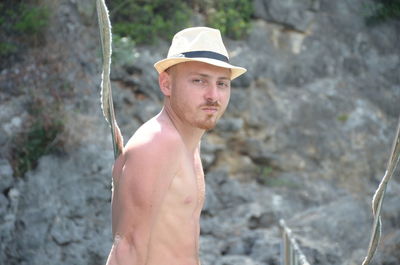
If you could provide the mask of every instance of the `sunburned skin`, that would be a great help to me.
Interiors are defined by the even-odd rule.
[[[147,253],[145,259],[147,265],[166,264],[199,265],[198,252],[199,220],[204,200],[204,177],[198,150],[192,155],[186,150],[178,135],[167,136],[175,139],[175,147],[168,150],[162,150],[163,146],[153,146],[153,161],[144,161],[139,167],[157,167],[156,161],[164,155],[175,156],[179,154],[175,159],[182,162],[174,164],[175,169],[160,172],[159,178],[163,178],[164,187],[155,185],[153,190],[150,186],[148,191],[139,189],[144,185],[139,185],[127,192],[123,192],[121,185],[130,182],[121,178],[139,178],[131,182],[139,183],[141,177],[123,173],[124,161],[129,154],[129,150],[135,148],[142,140],[144,134],[146,139],[153,134],[175,134],[169,124],[161,125],[162,118],[158,117],[144,125],[136,134],[134,140],[128,143],[126,152],[119,158],[114,167],[113,174],[114,186],[112,207],[113,213],[113,231],[116,245],[122,241],[135,241],[132,234],[134,229],[150,231],[150,237],[134,244],[147,244]],[[153,200],[154,204],[142,204],[134,198],[147,197],[146,192],[153,193],[163,190],[163,197],[159,201]],[[162,127],[161,131],[152,132],[154,127]],[[126,207],[128,201],[133,205]],[[148,142],[143,145],[153,145]],[[122,264],[136,264],[127,262]],[[131,194],[135,192],[139,194]],[[136,254],[140,257],[140,253]]]
[[[200,214],[204,203],[205,191],[204,175],[199,152],[200,140],[206,129],[213,127],[226,108],[229,100],[230,88],[222,84],[230,74],[229,70],[196,62],[177,64],[174,72],[160,74],[160,87],[166,97],[163,110],[157,115],[139,128],[126,145],[124,151],[116,161],[113,170],[112,219],[114,242],[106,265],[200,265],[199,254]]]

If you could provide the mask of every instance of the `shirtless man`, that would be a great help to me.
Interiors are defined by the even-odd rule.
[[[199,240],[200,230],[199,223],[201,210],[204,202],[205,186],[202,164],[200,158],[200,140],[205,131],[213,128],[226,109],[230,96],[230,84],[231,80],[244,73],[246,69],[231,65],[219,31],[214,29],[203,27],[194,27],[178,32],[174,37],[167,58],[156,63],[155,67],[159,73],[159,85],[164,97],[164,106],[159,114],[142,125],[129,140],[122,154],[115,162],[113,170],[112,223],[114,242],[106,265],[199,265]]]

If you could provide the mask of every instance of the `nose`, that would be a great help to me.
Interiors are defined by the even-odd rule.
[[[209,102],[214,102],[218,100],[219,99],[219,95],[218,86],[217,88],[216,84],[211,84],[207,87],[205,95],[205,99]]]

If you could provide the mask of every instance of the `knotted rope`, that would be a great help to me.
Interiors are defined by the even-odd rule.
[[[115,118],[110,80],[110,76],[111,56],[112,52],[111,39],[111,25],[108,10],[104,1],[105,0],[97,0],[96,3],[98,18],[99,25],[103,59],[103,66],[101,86],[101,107],[103,111],[103,115],[109,124],[111,128],[111,132],[114,154],[114,158],[117,159],[119,155],[123,152],[123,138]]]
[[[372,202],[372,210],[374,217],[371,236],[368,250],[367,254],[363,261],[362,265],[369,265],[378,246],[381,234],[381,217],[380,215],[384,197],[388,183],[395,171],[397,165],[399,161],[400,147],[400,118],[399,123],[397,128],[397,132],[394,141],[391,154],[387,165],[387,169],[384,176],[381,181],[373,197]]]

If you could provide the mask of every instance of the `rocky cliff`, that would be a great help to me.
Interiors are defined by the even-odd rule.
[[[202,155],[207,181],[207,195],[201,223],[201,249],[202,265],[280,264],[281,240],[278,223],[282,217],[292,229],[310,264],[350,265],[360,264],[367,250],[372,220],[370,201],[380,179],[384,173],[400,112],[400,67],[400,22],[392,21],[372,26],[366,26],[362,3],[355,1],[304,0],[298,1],[255,0],[252,32],[242,41],[226,40],[233,63],[247,67],[248,73],[234,82],[230,105],[227,112],[216,128],[205,136],[202,143]],[[99,90],[101,66],[100,47],[94,4],[88,1],[61,0],[50,2],[52,8],[51,25],[45,35],[45,44],[23,51],[22,58],[0,72],[0,264],[104,264],[111,245],[110,193],[113,156],[109,129],[100,111]],[[123,65],[114,65],[111,73],[116,115],[126,140],[141,123],[160,111],[162,100],[157,83],[157,75],[151,64],[165,56],[169,44],[161,41],[153,46],[139,46],[134,49],[135,59]],[[37,119],[46,120],[55,112],[62,122],[62,129],[53,142],[63,150],[51,152],[40,158],[38,164],[21,176],[17,176],[15,166],[16,153],[23,148],[15,138]],[[399,264],[400,230],[399,169],[388,188],[383,208],[383,236],[373,264]],[[39,106],[43,110],[39,116],[34,110]]]

